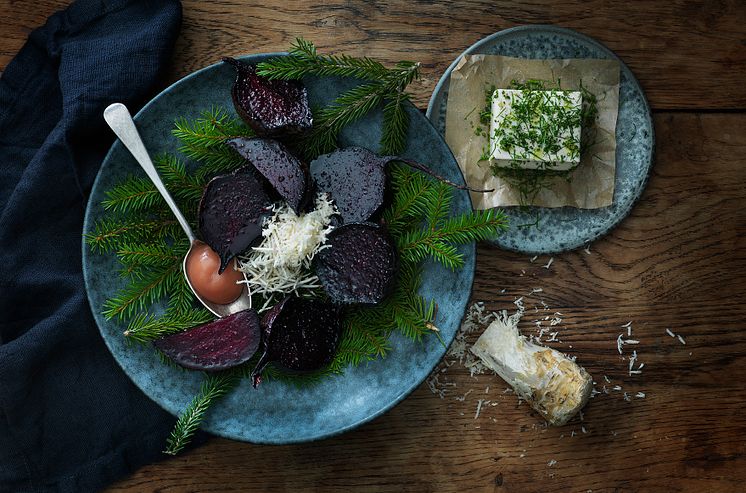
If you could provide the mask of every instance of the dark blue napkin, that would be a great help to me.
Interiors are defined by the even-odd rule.
[[[181,21],[181,7],[179,1],[80,0],[50,18],[45,26],[31,33],[29,40],[0,77],[0,491],[94,491],[145,463],[158,459],[174,420],[140,392],[115,363],[99,335],[86,298],[81,265],[81,231],[87,196],[102,160],[114,138],[102,118],[102,111],[110,102],[122,101],[135,110],[151,95],[172,52]]]

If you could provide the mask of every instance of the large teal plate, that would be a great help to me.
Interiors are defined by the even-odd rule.
[[[425,337],[423,343],[416,343],[395,334],[391,341],[393,349],[385,358],[345,370],[344,375],[327,378],[317,385],[301,389],[275,381],[267,381],[255,390],[246,382],[211,409],[203,429],[220,436],[245,441],[277,444],[303,442],[323,438],[349,430],[382,414],[402,400],[424,380],[444,354],[445,349],[435,337]],[[88,298],[102,336],[114,357],[125,372],[144,393],[172,414],[179,415],[197,392],[203,375],[164,365],[150,347],[127,343],[122,333],[123,324],[105,319],[100,313],[104,301],[122,287],[123,282],[117,275],[117,263],[114,256],[95,254],[83,243],[83,265]],[[147,104],[135,117],[143,139],[151,153],[175,152],[178,145],[170,133],[175,119],[181,116],[191,118],[214,105],[232,109],[230,89],[234,76],[233,68],[218,63],[198,71],[172,85]],[[421,293],[437,302],[439,308],[436,322],[446,343],[451,343],[465,310],[474,277],[475,248],[470,245],[461,248],[465,261],[464,267],[454,272],[435,265],[426,265]],[[430,165],[435,171],[456,182],[463,183],[463,178],[450,151],[436,130],[414,106],[407,108],[411,122],[405,156]],[[144,173],[120,143],[116,142],[107,155],[94,185],[86,212],[84,232],[88,232],[103,214],[101,203],[105,191],[127,175]],[[376,149],[381,132],[381,116],[380,111],[345,129],[341,139],[342,145],[358,145]],[[326,78],[307,82],[312,104],[323,105],[354,84],[348,80]],[[454,210],[463,212],[471,209],[467,192],[455,191]],[[244,61],[256,63],[268,55],[245,56]]]
[[[555,253],[576,249],[605,235],[628,215],[645,188],[652,165],[654,152],[654,131],[651,113],[642,88],[628,67],[610,50],[597,41],[572,30],[553,26],[529,25],[503,30],[476,42],[454,61],[441,78],[435,89],[428,106],[427,116],[444,135],[450,75],[461,57],[472,54],[488,54],[535,59],[591,58],[620,60],[620,82],[619,105],[616,133],[616,176],[613,202],[611,206],[597,209],[579,209],[570,207],[552,208],[529,207],[525,210],[515,207],[503,208],[510,220],[511,234],[498,237],[492,242],[504,249],[530,254]],[[538,212],[540,227],[516,228],[517,225],[533,223]]]

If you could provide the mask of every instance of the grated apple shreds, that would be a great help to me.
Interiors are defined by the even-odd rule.
[[[337,212],[334,205],[325,194],[316,198],[315,209],[299,216],[287,205],[275,206],[273,217],[264,220],[262,234],[263,240],[260,246],[252,248],[250,253],[239,258],[239,270],[245,274],[251,292],[270,298],[276,294],[285,294],[320,288],[319,280],[310,270],[311,262],[316,253],[323,249],[328,234],[333,228],[330,224],[332,216]]]

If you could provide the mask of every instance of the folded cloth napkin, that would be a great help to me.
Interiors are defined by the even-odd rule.
[[[87,196],[104,155],[114,138],[101,116],[105,106],[119,100],[135,109],[151,96],[163,68],[168,63],[181,22],[181,6],[177,0],[81,0],[49,18],[45,26],[31,33],[28,41],[0,78],[0,492],[95,491],[143,464],[158,459],[174,419],[145,397],[118,367],[100,337],[87,302],[81,266],[81,232]]]

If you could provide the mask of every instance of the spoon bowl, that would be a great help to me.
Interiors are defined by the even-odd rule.
[[[195,296],[203,306],[218,317],[223,317],[239,311],[251,308],[251,298],[247,284],[243,283],[241,294],[232,302],[225,304],[217,304],[204,299],[194,288],[187,272],[187,260],[196,247],[205,244],[196,238],[188,222],[177,206],[174,200],[166,188],[156,170],[141,138],[129,111],[123,103],[113,103],[106,108],[103,115],[106,122],[144,170],[175,216],[190,242],[190,248],[183,260],[182,267],[186,281]]]
[[[185,256],[182,265],[183,272],[187,283],[192,291],[199,300],[206,308],[219,317],[223,317],[242,310],[248,309],[252,307],[250,294],[246,283],[242,283],[242,290],[240,295],[234,301],[227,304],[220,304],[214,303],[200,296],[194,287],[188,274],[187,263],[190,256],[197,247],[204,245],[200,240],[194,239],[191,243],[190,249]],[[246,279],[245,274],[242,275]]]

